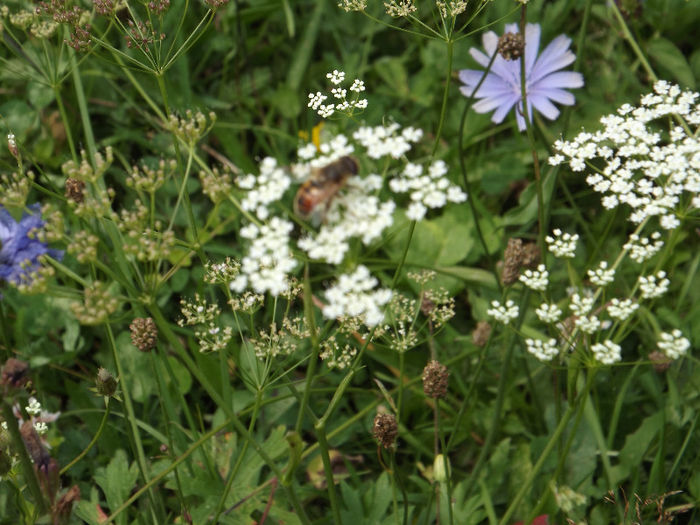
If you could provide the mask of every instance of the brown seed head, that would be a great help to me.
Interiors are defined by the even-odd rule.
[[[498,52],[504,59],[509,61],[518,59],[524,54],[524,39],[521,34],[509,32],[501,36],[498,41],[497,50]]]
[[[445,398],[447,391],[449,374],[447,367],[435,360],[428,362],[424,369],[422,376],[424,393],[429,397],[436,398]]]
[[[523,247],[523,253],[522,266],[527,268],[534,269],[537,267],[540,262],[540,251],[537,243],[533,242],[528,242]]]
[[[65,196],[76,203],[81,204],[84,200],[84,191],[86,184],[81,180],[70,177],[66,179],[65,186]]]
[[[142,352],[148,352],[156,346],[158,334],[156,325],[153,319],[149,317],[150,318],[135,318],[130,325],[132,343]]]
[[[391,414],[377,414],[374,419],[373,430],[373,434],[375,438],[384,448],[388,448],[392,446],[398,434],[398,425],[395,416]]]
[[[37,469],[46,471],[48,469],[50,457],[43,445],[40,438],[31,421],[25,421],[20,428],[20,433],[28,453]]]
[[[491,333],[491,327],[489,323],[485,321],[479,321],[476,327],[472,333],[472,339],[475,346],[480,347],[484,347],[487,343]]]
[[[522,240],[517,238],[512,238],[508,240],[507,246],[504,252],[504,260],[502,272],[502,281],[505,286],[510,285],[517,281],[520,273],[520,269],[523,261],[523,253]]]

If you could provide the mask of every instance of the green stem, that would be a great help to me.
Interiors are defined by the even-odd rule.
[[[111,410],[110,399],[109,397],[105,397],[105,410],[101,421],[97,431],[88,445],[83,451],[64,467],[60,471],[59,475],[65,474],[68,470],[82,459],[92,448],[94,446],[101,435],[106,425]]]
[[[316,369],[320,347],[318,333],[316,327],[314,315],[312,291],[308,265],[306,263],[304,277],[304,315],[311,334],[310,338],[312,347],[312,354],[306,372],[305,386],[299,412],[297,418],[295,429],[296,433],[301,433],[301,430],[310,397],[311,389]]]
[[[97,151],[94,134],[92,128],[84,90],[78,64],[77,65],[74,50],[69,48],[68,52],[77,102],[83,127],[83,131],[90,159],[94,162]]]
[[[536,463],[528,474],[516,496],[512,499],[508,508],[498,524],[505,525],[509,523],[520,502],[531,488],[533,483],[552,451],[558,443],[570,420],[578,411],[582,410],[592,385],[595,374],[595,369],[589,372],[583,393],[578,396],[573,404],[569,406],[563,416]]]
[[[3,418],[7,425],[14,451],[18,454],[20,463],[23,473],[24,480],[33,496],[38,510],[39,514],[45,514],[47,507],[46,502],[42,494],[37,476],[35,472],[32,460],[29,455],[19,430],[17,419],[13,413],[12,408],[9,403],[3,400],[2,405]]]
[[[149,310],[159,329],[171,345],[176,354],[218,407],[222,409],[233,425],[236,432],[249,443],[278,479],[283,479],[283,472],[261,445],[247,430],[233,410],[216,390],[205,374],[201,371],[182,344],[179,338],[173,331],[169,323],[155,304],[149,304]],[[310,525],[309,519],[294,490],[293,483],[284,488],[301,522],[306,525]]]
[[[132,443],[135,449],[138,464],[141,476],[147,485],[150,479],[147,462],[142,443],[138,429],[137,420],[130,394],[130,386],[125,381],[126,375],[122,367],[114,336],[109,322],[105,322],[105,327],[112,352],[116,370],[122,384],[121,390],[128,421]],[[160,506],[161,516],[164,515],[162,506],[157,504],[158,500],[153,492],[149,490],[149,496],[155,508]]]
[[[492,272],[500,292],[502,288],[500,276],[496,266],[496,262],[489,251],[480,223],[479,217],[469,180],[468,179],[465,160],[464,137],[464,129],[468,112],[471,108],[475,95],[482,85],[491,69],[497,55],[495,52],[491,58],[483,75],[467,100],[462,115],[460,123],[458,141],[460,168],[464,184],[468,202],[471,210],[477,234]]]
[[[233,485],[236,476],[246,454],[249,445],[247,440],[245,441],[233,467],[230,472],[225,486],[220,498],[213,518],[211,522],[213,524],[219,523],[218,519],[224,507],[227,498]],[[249,433],[253,433],[254,428],[261,405],[262,395],[262,391],[259,389],[256,393],[253,411],[251,417],[248,429]]]
[[[58,86],[53,86],[54,94],[64,127],[66,132],[66,136],[69,147],[73,159],[77,164],[78,160],[78,155],[73,140],[71,128],[69,119],[67,114],[61,97],[60,90]]]
[[[335,489],[334,475],[330,458],[324,420],[320,420],[314,427],[320,449],[320,453],[322,458],[330,503],[333,516],[333,524],[342,525],[340,510]]]
[[[538,244],[540,251],[542,261],[545,261],[545,233],[546,229],[543,188],[538,155],[527,103],[527,83],[525,57],[524,50],[523,55],[520,59],[520,73],[522,106],[522,116],[525,122],[526,132],[530,146],[533,162],[533,168],[535,176],[536,191],[538,206]],[[520,32],[523,38],[524,46],[528,45],[525,41],[526,33],[526,15],[527,5],[523,4],[521,9]]]
[[[432,151],[431,156],[434,157],[438,148],[439,143],[445,119],[446,111],[447,107],[449,90],[451,81],[454,44],[453,40],[450,38],[447,42],[448,49],[447,52],[447,70],[443,95],[443,97],[438,126],[436,133],[435,142]]]

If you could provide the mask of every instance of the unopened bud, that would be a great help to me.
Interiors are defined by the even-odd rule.
[[[97,391],[100,395],[107,396],[113,396],[117,388],[117,382],[110,372],[104,368],[99,368],[95,382]]]
[[[656,372],[661,373],[666,371],[670,366],[673,360],[667,356],[663,352],[655,351],[650,353],[648,357],[652,364]]]
[[[451,468],[450,467],[449,458],[448,458],[442,454],[438,454],[434,459],[433,470],[433,474],[434,480],[441,483],[447,481],[448,477],[449,477]],[[445,467],[447,462],[447,468]]]

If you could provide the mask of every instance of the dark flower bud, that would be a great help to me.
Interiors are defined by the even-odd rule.
[[[100,395],[107,396],[113,396],[117,388],[117,382],[110,372],[104,368],[99,368],[95,382],[97,391]]]
[[[649,354],[648,357],[652,364],[656,372],[661,373],[665,372],[670,366],[673,360],[667,356],[663,353],[658,351],[654,351]]]
[[[523,253],[522,240],[517,238],[512,238],[508,240],[507,246],[504,252],[504,257],[502,273],[502,281],[505,286],[510,285],[517,281],[520,273],[520,269],[523,261]]]
[[[485,321],[479,321],[476,327],[472,333],[472,340],[475,346],[480,347],[484,347],[487,343],[491,333],[491,327],[489,323]]]
[[[132,344],[138,348],[141,352],[147,352],[156,346],[158,333],[156,325],[153,319],[149,317],[150,318],[135,318],[130,325]]]
[[[448,383],[449,373],[446,367],[434,359],[428,363],[424,368],[422,376],[424,393],[429,397],[436,398],[443,398],[446,396]]]
[[[66,178],[65,187],[65,196],[76,203],[81,204],[84,200],[84,190],[86,185],[83,181],[73,178]]]
[[[525,43],[522,34],[509,32],[501,36],[498,41],[497,50],[500,55],[506,60],[515,60],[523,56]]]
[[[373,435],[384,448],[388,448],[392,446],[395,441],[398,434],[398,425],[395,416],[391,414],[377,414],[374,419],[373,428]]]
[[[20,388],[26,384],[29,379],[28,375],[29,367],[27,363],[14,358],[9,358],[4,365],[0,378],[0,384],[5,387]]]

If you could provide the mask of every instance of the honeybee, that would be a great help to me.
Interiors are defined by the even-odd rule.
[[[300,218],[307,220],[318,211],[319,206],[324,206],[321,216],[329,207],[333,199],[343,187],[349,177],[357,174],[359,170],[358,162],[350,156],[344,156],[339,159],[323,167],[314,169],[309,179],[300,186],[294,199],[294,211]]]

